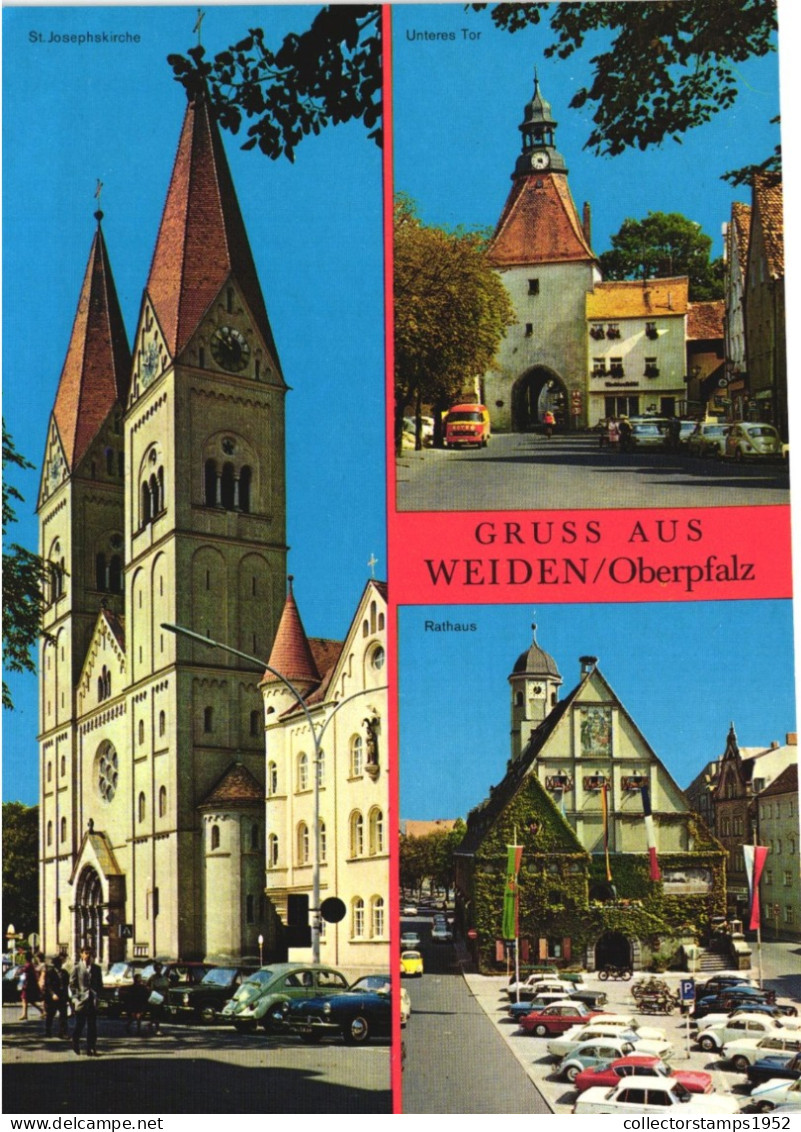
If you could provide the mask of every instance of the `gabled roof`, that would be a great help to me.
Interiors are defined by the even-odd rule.
[[[264,802],[264,788],[241,762],[232,763],[198,807],[218,807],[223,808],[250,806]]]
[[[754,175],[753,188],[754,207],[751,222],[760,224],[765,252],[768,272],[771,278],[780,278],[784,276],[783,202],[783,192],[781,176],[777,174],[759,173]]]
[[[242,290],[247,306],[279,372],[280,365],[251,250],[219,132],[204,94],[188,103],[146,288],[172,358],[186,346],[204,315],[232,275]]]
[[[587,293],[586,306],[586,317],[591,320],[615,320],[625,318],[647,318],[683,315],[687,313],[689,280],[686,276],[656,279],[613,281],[595,284],[592,291]]]
[[[595,262],[596,258],[587,241],[568,187],[566,174],[550,173],[516,178],[489,246],[487,258],[494,267],[561,262]]]
[[[798,763],[793,763],[782,771],[771,784],[762,791],[759,795],[760,799],[772,796],[798,792]]]
[[[731,237],[737,249],[737,257],[740,271],[743,276],[747,268],[750,234],[751,212],[751,206],[740,202],[733,202],[731,210]]]
[[[100,222],[103,213],[97,212],[98,225],[92,243],[66,357],[57,392],[53,412],[68,468],[72,471],[84,455],[116,403],[123,404],[126,398],[131,368],[131,355]]]
[[[320,674],[300,617],[294,597],[292,586],[293,579],[291,574],[288,578],[288,592],[276,635],[268,662],[271,668],[279,672],[291,682],[318,683],[320,679]],[[279,678],[266,670],[262,682],[276,683]]]
[[[688,340],[714,340],[723,338],[724,330],[725,300],[721,299],[708,301],[692,302],[688,303],[686,336]]]

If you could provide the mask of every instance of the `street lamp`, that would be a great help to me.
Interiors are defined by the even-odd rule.
[[[259,960],[260,966],[263,966],[263,950],[264,936],[260,933],[258,937],[259,956]]]
[[[348,702],[364,694],[363,690],[350,694],[338,702],[318,731],[315,727],[313,718],[303,697],[286,676],[261,659],[241,651],[227,644],[199,634],[183,626],[162,622],[160,627],[177,635],[185,636],[209,648],[217,648],[243,659],[272,674],[287,688],[305,715],[314,746],[314,820],[313,856],[312,869],[313,883],[312,902],[312,961],[318,964],[320,960],[320,927],[321,923],[320,900],[320,788],[319,773],[323,735],[329,723],[337,711]],[[372,690],[377,691],[386,689],[387,684]],[[260,958],[263,939],[259,936]]]

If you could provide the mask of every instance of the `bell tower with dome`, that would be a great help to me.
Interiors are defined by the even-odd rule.
[[[516,759],[527,745],[533,733],[556,705],[562,680],[555,659],[539,646],[536,639],[536,624],[532,624],[532,643],[518,658],[508,679],[511,687],[511,759]]]

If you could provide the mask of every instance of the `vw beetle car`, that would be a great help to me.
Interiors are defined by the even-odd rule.
[[[726,440],[726,456],[737,461],[749,459],[780,459],[782,455],[782,442],[777,430],[771,425],[753,422],[739,422],[730,428]]]
[[[345,993],[292,1002],[285,1019],[291,1031],[307,1044],[315,1044],[327,1036],[341,1036],[347,1044],[363,1044],[375,1037],[390,1037],[392,1029],[392,1006],[391,981],[389,975],[368,975],[358,979]]]
[[[254,1031],[260,1024],[267,1030],[283,1028],[291,1006],[295,1001],[341,994],[348,989],[348,981],[338,970],[326,966],[296,963],[279,963],[260,968],[243,983],[222,1010],[221,1021],[232,1024],[239,1031]]]
[[[401,976],[423,976],[423,959],[421,953],[415,950],[408,950],[401,953]]]
[[[200,1023],[209,1024],[215,1021],[219,1013],[243,981],[249,977],[256,969],[250,965],[212,967],[197,985],[171,988],[168,993],[166,1008],[167,1014],[175,1019],[187,1019]]]

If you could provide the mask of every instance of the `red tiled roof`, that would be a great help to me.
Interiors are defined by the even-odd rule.
[[[201,96],[188,104],[146,288],[173,358],[183,349],[230,276],[235,277],[279,374],[280,366],[256,270],[218,128],[210,114],[207,98]]]
[[[124,403],[130,378],[131,356],[102,231],[99,222],[92,244],[64,365],[60,379],[53,411],[69,469],[75,468],[117,402]]]
[[[268,663],[290,681],[319,682],[320,674],[300,617],[295,601],[292,589],[292,579],[290,575],[288,593]],[[266,670],[263,678],[264,682],[276,682],[278,678]]]
[[[725,300],[717,300],[688,303],[686,336],[688,340],[711,339],[719,339],[723,337],[724,329]]]
[[[495,267],[540,263],[579,261],[594,261],[595,257],[587,241],[568,187],[566,175],[561,172],[516,178],[489,247],[488,259]]]
[[[782,178],[776,174],[761,173],[754,176],[753,188],[754,198],[754,211],[761,225],[769,275],[773,278],[784,277],[783,203]]]
[[[240,763],[234,763],[225,772],[200,805],[205,807],[214,806],[248,806],[264,801],[264,789],[246,767]]]
[[[733,202],[731,213],[732,234],[737,246],[739,267],[741,274],[745,273],[747,267],[749,242],[750,236],[751,206],[740,202]]]
[[[781,772],[772,783],[761,792],[759,796],[761,798],[768,796],[779,795],[798,791],[798,763],[792,763]]]

